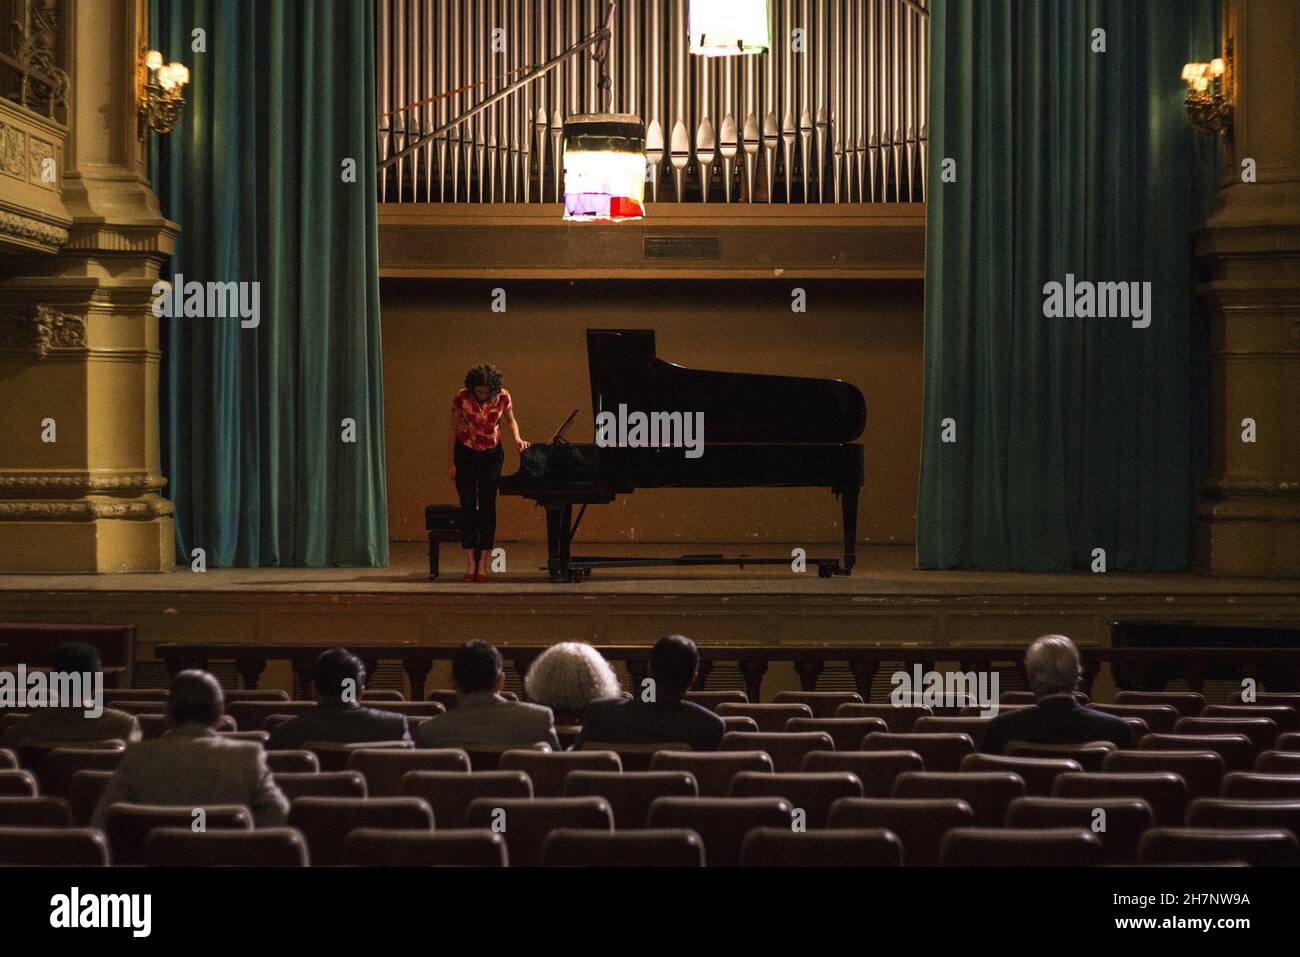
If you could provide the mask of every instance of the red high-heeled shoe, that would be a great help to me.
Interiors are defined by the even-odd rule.
[[[479,583],[486,583],[488,580],[488,575],[482,572],[478,572],[475,576],[474,580]]]
[[[471,572],[467,572],[464,576],[464,581],[467,583],[474,583],[477,579],[476,574]]]

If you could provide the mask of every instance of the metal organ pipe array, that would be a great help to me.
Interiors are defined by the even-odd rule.
[[[729,203],[890,203],[923,201],[927,135],[928,19],[920,10],[929,0],[768,0],[771,48],[765,53],[723,57],[690,54],[689,0],[620,0],[608,54],[609,90],[598,89],[598,66],[588,57],[576,57],[379,172],[381,203],[554,203],[563,201],[562,134],[566,117],[582,113],[635,113],[646,123],[647,200],[654,202]],[[383,161],[600,27],[605,0],[376,0],[378,128],[378,158]]]

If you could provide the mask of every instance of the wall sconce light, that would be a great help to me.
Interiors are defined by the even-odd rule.
[[[181,89],[188,84],[190,77],[188,68],[179,62],[164,63],[160,51],[142,49],[137,74],[138,136],[143,141],[147,130],[163,134],[171,132],[179,122],[185,101]]]
[[[770,46],[770,20],[767,0],[691,0],[689,11],[689,29],[690,53],[705,56],[729,56],[766,53]]]
[[[1188,63],[1183,67],[1182,78],[1188,85],[1185,107],[1192,127],[1199,132],[1220,134],[1226,138],[1231,137],[1232,107],[1224,93],[1224,77],[1231,65],[1231,50],[1226,58],[1216,58],[1208,63]]]

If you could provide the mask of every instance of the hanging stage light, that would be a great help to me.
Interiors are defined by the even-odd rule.
[[[764,53],[770,48],[770,24],[767,0],[691,0],[689,14],[690,53],[707,56],[726,56]]]
[[[644,189],[646,173],[645,123],[635,114],[595,113],[569,116],[563,127],[563,159],[565,178],[565,220],[581,222],[623,222],[645,218]],[[432,140],[442,136],[590,47],[593,61],[599,69],[598,97],[605,100],[611,87],[606,60],[616,18],[616,2],[609,2],[601,27],[429,133],[414,139],[379,163],[379,169],[387,169]]]
[[[564,125],[563,150],[565,189],[565,220],[585,222],[621,222],[643,218],[646,160],[645,125],[637,115],[602,113],[571,115]]]

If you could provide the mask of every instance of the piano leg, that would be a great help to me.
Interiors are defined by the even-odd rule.
[[[572,531],[572,506],[568,504],[546,505],[548,544],[548,571],[550,579],[555,582],[567,580]]]
[[[841,492],[841,499],[843,518],[844,550],[844,569],[846,574],[852,572],[856,559],[856,537],[858,498],[858,489],[854,488]]]
[[[573,509],[572,504],[564,504],[561,511],[561,521],[563,532],[561,547],[561,558],[566,574],[568,574],[571,560],[571,545],[575,529],[572,518]]]

